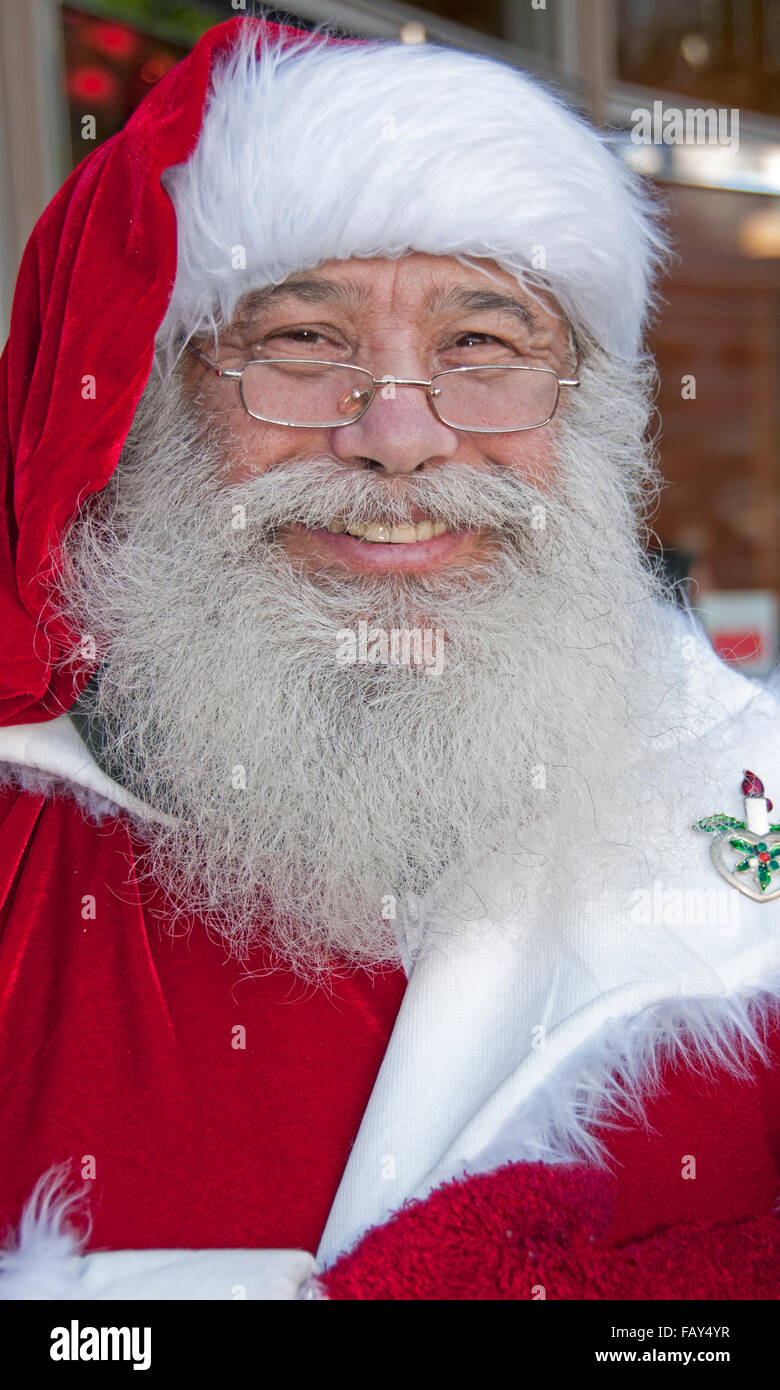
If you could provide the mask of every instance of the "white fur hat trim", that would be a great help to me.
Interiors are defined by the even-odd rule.
[[[332,259],[402,256],[410,252],[491,259],[522,281],[550,289],[569,319],[617,357],[633,358],[640,349],[653,279],[666,248],[655,205],[638,179],[607,149],[604,139],[541,82],[497,60],[443,47],[386,41],[328,46],[309,34],[284,50],[278,39],[256,53],[250,26],[230,55],[216,65],[199,144],[189,160],[164,174],[178,220],[178,268],[171,301],[158,336],[158,348],[170,354],[177,336],[213,327],[217,316],[229,320],[241,295]]]

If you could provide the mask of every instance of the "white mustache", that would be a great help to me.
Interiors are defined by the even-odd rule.
[[[245,506],[248,524],[267,532],[295,524],[313,528],[326,526],[336,516],[350,523],[360,521],[399,526],[412,521],[412,509],[418,509],[434,520],[443,519],[456,528],[489,528],[513,533],[530,531],[540,507],[555,514],[562,503],[506,467],[487,469],[456,463],[441,465],[424,475],[386,479],[371,471],[352,468],[327,457],[295,458],[272,466],[263,474],[222,489],[227,504]]]

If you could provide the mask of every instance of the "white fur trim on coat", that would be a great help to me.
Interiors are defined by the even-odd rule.
[[[520,1104],[488,1145],[471,1161],[463,1165],[463,1173],[489,1172],[509,1161],[560,1163],[583,1161],[606,1167],[605,1148],[610,1127],[642,1123],[647,1102],[661,1090],[663,1068],[669,1061],[709,1078],[721,1067],[730,1075],[749,1081],[757,1065],[769,1063],[764,1032],[769,1016],[780,1008],[780,971],[772,971],[766,978],[726,996],[677,998],[660,1002],[633,1016],[608,1021],[595,1037],[576,1050]]]
[[[429,44],[411,45],[388,41],[326,47],[313,35],[282,49],[278,41],[267,44],[256,61],[251,29],[229,59],[218,64],[199,142],[192,158],[162,176],[177,211],[178,268],[169,309],[158,336],[158,347],[173,353],[175,334],[212,326],[216,309],[229,321],[240,295],[331,259],[399,257],[410,252],[492,259],[508,272],[550,289],[575,327],[583,327],[611,353],[633,358],[640,344],[652,279],[666,251],[653,204],[637,178],[609,152],[604,139],[549,88],[529,75],[494,59]]]
[[[0,1301],[57,1300],[245,1300],[280,1301],[323,1299],[316,1277],[316,1265],[311,1253],[298,1250],[210,1249],[130,1250],[83,1253],[87,1233],[76,1231],[70,1222],[85,1193],[67,1190],[67,1165],[57,1165],[40,1178],[23,1213],[16,1244],[0,1251]]]

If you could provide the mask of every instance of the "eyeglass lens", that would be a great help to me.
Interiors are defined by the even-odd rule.
[[[337,426],[359,416],[372,392],[367,375],[349,366],[300,360],[286,363],[252,362],[243,370],[242,391],[246,408],[251,414],[273,423],[315,427]],[[434,403],[442,421],[457,428],[494,430],[531,428],[546,422],[554,412],[559,384],[554,373],[543,369],[527,370],[488,366],[438,376],[434,384],[438,389]],[[392,381],[378,389],[392,393]]]

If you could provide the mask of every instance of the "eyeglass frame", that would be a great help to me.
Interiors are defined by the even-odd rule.
[[[378,387],[387,385],[426,388],[429,403],[436,418],[448,428],[470,433],[500,434],[523,432],[544,427],[551,422],[559,405],[562,387],[580,387],[579,377],[563,379],[552,368],[527,366],[519,364],[498,364],[470,365],[447,369],[436,373],[427,381],[389,377],[376,379],[370,370],[351,363],[329,361],[324,359],[300,358],[251,359],[240,370],[224,368],[192,344],[188,344],[189,350],[204,361],[220,377],[238,380],[241,402],[248,415],[259,421],[291,428],[325,429],[340,428],[359,422],[366,414],[375,400]],[[306,424],[270,420],[251,411],[247,405],[244,393],[243,378],[245,371],[253,365],[267,365],[292,364],[298,362],[308,362],[314,365],[345,367],[368,376],[372,384],[371,394],[359,413],[351,419],[332,423]],[[440,388],[433,386],[438,377],[460,373],[486,370],[502,370],[544,372],[555,377],[557,386],[554,404],[548,418],[534,425],[494,429],[490,427],[468,427],[451,424],[440,415],[434,402],[434,395],[440,393]],[[582,360],[578,357],[576,370],[580,369]]]

